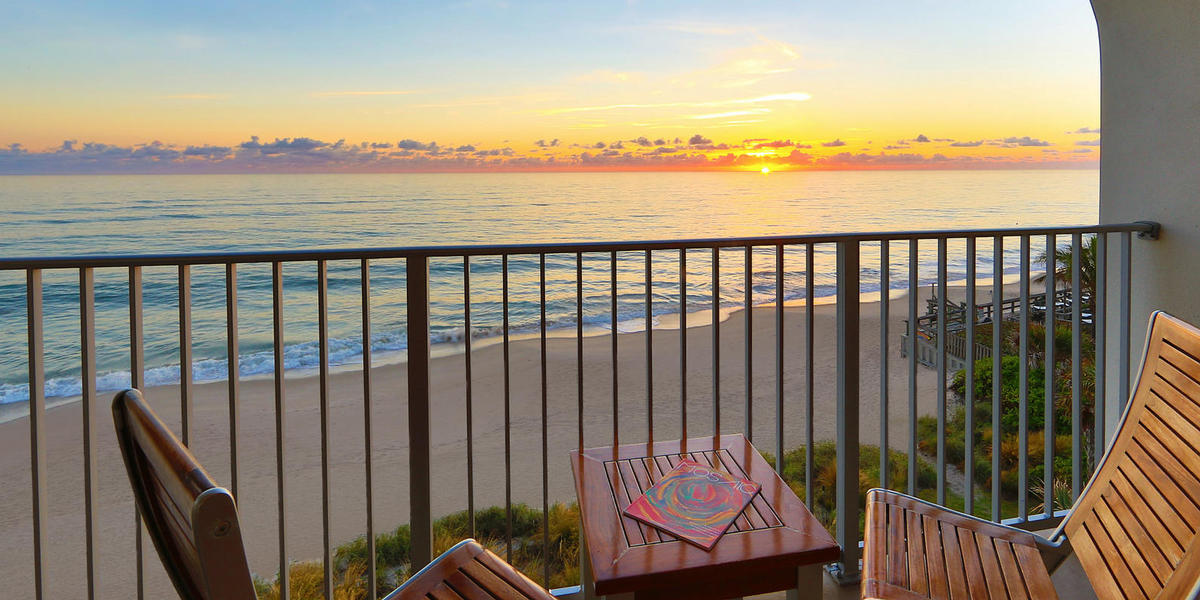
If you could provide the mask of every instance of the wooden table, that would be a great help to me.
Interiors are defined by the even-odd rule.
[[[571,453],[585,541],[583,576],[586,597],[604,596],[642,600],[687,598],[700,600],[732,598],[781,590],[796,590],[788,597],[821,598],[822,581],[821,565],[838,560],[841,548],[742,434],[731,435],[588,449]],[[685,457],[760,483],[763,488],[717,544],[708,552],[622,515],[623,509]]]

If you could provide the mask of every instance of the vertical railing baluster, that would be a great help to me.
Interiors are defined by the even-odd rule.
[[[509,255],[505,254],[501,258],[502,274],[503,385],[504,443],[506,539],[505,544],[506,551],[505,560],[511,562],[512,558],[513,535],[511,446],[511,390],[509,312]]]
[[[1071,269],[1072,371],[1071,379],[1072,389],[1072,500],[1078,498],[1082,488],[1081,460],[1083,451],[1082,428],[1082,317],[1083,292],[1081,278],[1082,244],[1082,234],[1077,233],[1072,235],[1071,256]]]
[[[936,300],[937,312],[937,370],[938,378],[936,394],[937,404],[937,441],[936,445],[937,485],[936,498],[939,505],[946,505],[946,421],[947,399],[946,389],[947,371],[947,345],[946,338],[948,333],[947,294],[947,239],[941,236],[937,241],[937,296]]]
[[[1019,420],[1018,431],[1019,435],[1018,478],[1018,515],[1021,520],[1028,520],[1027,498],[1029,494],[1028,485],[1028,442],[1029,356],[1030,266],[1030,237],[1024,234],[1020,239],[1020,284],[1019,381]]]
[[[1119,408],[1122,414],[1129,399],[1131,369],[1135,366],[1130,363],[1131,345],[1131,232],[1123,231],[1120,235],[1120,271],[1119,306],[1119,364],[1121,368],[1118,374]]]
[[[407,325],[408,406],[410,492],[411,568],[414,572],[432,561],[433,540],[432,533],[430,367],[429,258],[421,254],[406,257]]]
[[[463,334],[464,348],[464,391],[466,427],[466,447],[468,502],[468,528],[470,537],[475,538],[475,500],[473,471],[474,463],[473,432],[473,396],[472,353],[473,334],[471,322],[470,278],[470,256],[463,255],[463,296],[464,318]]]
[[[784,469],[785,448],[784,441],[784,401],[785,389],[784,366],[784,301],[785,297],[784,274],[784,246],[780,244],[776,246],[775,257],[775,288],[776,295],[775,304],[775,374],[776,378],[775,395],[776,424],[775,437],[776,460],[775,469],[778,474],[782,474]]]
[[[745,283],[745,368],[745,424],[744,431],[748,440],[753,441],[753,337],[753,247],[748,245],[745,249],[745,265],[744,269]]]
[[[813,506],[814,492],[813,486],[815,457],[814,426],[814,318],[815,305],[813,296],[815,292],[814,269],[814,244],[807,243],[805,255],[805,320],[806,394],[806,429],[805,500],[807,506]]]
[[[1054,424],[1055,361],[1056,297],[1056,255],[1057,237],[1053,234],[1048,234],[1045,241],[1045,311],[1043,321],[1045,328],[1044,375],[1043,436],[1044,440],[1043,459],[1043,510],[1045,517],[1052,517],[1054,510],[1053,502],[1054,466],[1053,462],[1055,437]]]
[[[647,400],[647,429],[648,441],[653,442],[654,436],[653,367],[653,327],[652,254],[650,250],[645,250],[645,269],[644,273],[645,287],[645,305],[644,310],[646,345],[646,378]]]
[[[839,578],[844,581],[857,581],[859,570],[859,393],[860,297],[859,276],[859,243],[855,241],[837,242],[837,451],[836,534],[842,553]]]
[[[141,390],[145,388],[144,328],[143,315],[143,279],[142,268],[138,266],[129,266],[130,356],[131,387]],[[144,576],[143,527],[139,510],[135,503],[135,550],[137,593],[138,600],[144,600],[145,594]]]
[[[362,354],[363,411],[364,453],[365,518],[367,554],[368,558],[367,572],[368,600],[374,600],[378,597],[376,575],[376,543],[374,529],[372,411],[372,380],[371,373],[372,365],[370,285],[370,270],[368,258],[360,261],[360,280],[361,298],[360,302],[362,330],[361,336]]]
[[[680,353],[680,390],[681,440],[688,440],[688,420],[687,409],[688,391],[687,384],[688,380],[687,373],[687,253],[686,248],[680,248],[679,285],[679,300],[680,304],[679,321]]]
[[[226,310],[227,391],[228,399],[230,467],[231,492],[235,499],[238,497],[239,484],[238,471],[238,441],[240,437],[239,403],[240,397],[240,368],[238,319],[237,264],[233,262],[226,264],[225,294]]]
[[[890,266],[890,243],[888,239],[882,239],[880,243],[880,388],[880,477],[879,487],[889,489],[888,465],[889,461],[889,442],[888,438],[889,408],[889,340]]]
[[[917,455],[917,364],[918,317],[917,312],[919,287],[919,240],[914,238],[909,241],[908,262],[908,322],[907,326],[908,344],[908,378],[908,421],[907,494],[916,495],[918,474]]]
[[[1004,273],[1003,237],[996,236],[993,243],[992,321],[992,417],[991,466],[991,520],[1001,521],[1001,504],[1000,451],[1002,439],[1001,422],[1001,407],[1003,356],[1002,358]]]
[[[611,325],[612,397],[613,448],[619,445],[619,432],[618,357],[618,302],[617,295],[618,291],[617,274],[617,254],[614,250],[610,255],[610,277]]]
[[[547,328],[546,305],[546,256],[543,252],[539,257],[539,318],[540,340],[540,366],[542,445],[542,464],[543,556],[549,557],[550,553],[549,532],[549,510],[548,429],[548,393],[547,370]],[[543,560],[544,586],[550,586],[550,560]]]
[[[290,592],[286,535],[286,508],[287,504],[285,454],[286,410],[284,375],[283,279],[282,262],[274,261],[272,265],[273,357],[276,441],[277,507],[279,565],[279,597],[284,600],[290,597]]]
[[[97,530],[94,512],[94,502],[98,494],[96,473],[97,465],[95,453],[97,417],[95,409],[97,386],[96,387],[97,365],[96,360],[94,270],[88,266],[79,271],[81,355],[81,399],[83,420],[84,472],[86,566],[87,590],[88,600],[94,600],[97,587],[95,547]]]
[[[191,433],[193,426],[193,400],[192,331],[191,300],[191,280],[190,267],[186,265],[178,265],[178,297],[180,360],[181,432],[181,440],[185,446],[190,445]]]
[[[720,363],[720,311],[721,297],[720,266],[720,248],[715,246],[712,250],[712,317],[712,323],[711,327],[712,335],[713,419],[713,437],[720,437],[721,431]]]
[[[1093,302],[1094,342],[1095,346],[1094,357],[1095,379],[1093,407],[1095,420],[1094,427],[1094,453],[1091,465],[1093,470],[1103,455],[1106,447],[1107,369],[1107,261],[1107,248],[1108,234],[1099,231],[1096,235],[1096,288]]]
[[[974,394],[976,351],[976,322],[977,318],[976,303],[976,237],[967,237],[966,242],[966,314],[966,355],[964,395],[965,436],[964,445],[964,512],[974,515],[974,459],[975,455],[974,440],[975,423],[974,418],[975,399]]]
[[[583,288],[582,265],[582,253],[576,253],[576,353],[577,387],[578,448],[581,454],[584,448],[584,411],[583,346],[584,327],[583,318]]]
[[[331,494],[329,464],[330,425],[329,402],[330,391],[329,370],[328,301],[328,266],[326,260],[317,260],[317,269],[319,378],[319,404],[321,481],[323,572],[323,592],[326,600],[333,600],[333,572],[330,523],[330,502]]]
[[[46,414],[45,396],[44,335],[44,316],[42,278],[42,270],[29,268],[26,273],[26,297],[28,356],[28,380],[32,506],[32,530],[35,598],[41,599],[46,596],[48,580],[44,560],[47,549],[46,512],[47,491],[46,478],[45,422]]]

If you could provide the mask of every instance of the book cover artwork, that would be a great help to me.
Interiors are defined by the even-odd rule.
[[[624,510],[624,514],[666,532],[706,550],[710,550],[760,489],[761,485],[689,460],[683,460]]]

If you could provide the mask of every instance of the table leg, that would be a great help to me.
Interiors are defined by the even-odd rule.
[[[580,552],[582,600],[598,600],[601,598],[594,593],[594,581],[589,554],[586,535],[580,527],[581,539]]]
[[[820,600],[823,596],[823,569],[821,565],[808,565],[799,567],[797,571],[797,585],[795,589],[788,590],[786,594],[787,600]]]

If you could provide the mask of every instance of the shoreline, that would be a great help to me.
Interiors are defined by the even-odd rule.
[[[432,343],[430,350],[431,359],[465,354],[466,345],[460,334],[457,339]],[[407,364],[407,350],[373,350],[371,368]],[[16,400],[9,402],[0,402],[0,424],[28,417],[28,400]],[[681,318],[678,310],[652,315],[652,328],[656,331],[678,331]],[[712,323],[712,312],[710,307],[687,313],[688,330],[707,326]],[[645,325],[629,325],[645,323],[645,317],[636,317],[617,322],[617,335],[634,334],[645,334]],[[472,350],[476,351],[495,345],[503,345],[503,333],[491,332],[472,338]],[[284,379],[318,378],[321,370],[316,366],[285,368]],[[46,397],[46,410],[50,411],[82,400],[82,394]],[[546,339],[566,338],[577,339],[576,326],[547,327]],[[362,360],[330,365],[330,374],[362,373]],[[509,335],[510,344],[527,340],[540,340],[540,332],[523,327]],[[583,338],[607,336],[612,330],[611,326],[584,324]],[[720,323],[726,323],[748,309],[742,304],[721,309]],[[881,290],[860,293],[860,306],[878,304],[881,297]],[[273,371],[238,376],[239,383],[274,379]],[[836,305],[836,294],[825,296],[815,296],[812,304],[816,307]],[[908,296],[908,287],[891,289],[888,301],[903,300]],[[193,380],[193,386],[228,383],[229,377],[225,376],[211,379]],[[804,298],[784,299],[784,309],[804,308],[807,302]],[[967,283],[965,278],[946,282],[949,290],[965,290]],[[1019,274],[1005,274],[1006,295],[1019,279]],[[975,279],[977,289],[991,290],[991,277]],[[777,309],[773,301],[752,305],[755,311]],[[178,380],[146,386],[152,388],[180,385]],[[125,387],[99,389],[97,394],[111,394]],[[1031,270],[1031,283],[1044,276],[1043,272]],[[170,363],[153,369],[178,369],[179,365]],[[207,361],[226,362],[221,359],[195,359],[195,363]],[[98,378],[123,372],[99,373]],[[918,286],[927,290],[929,286]]]

